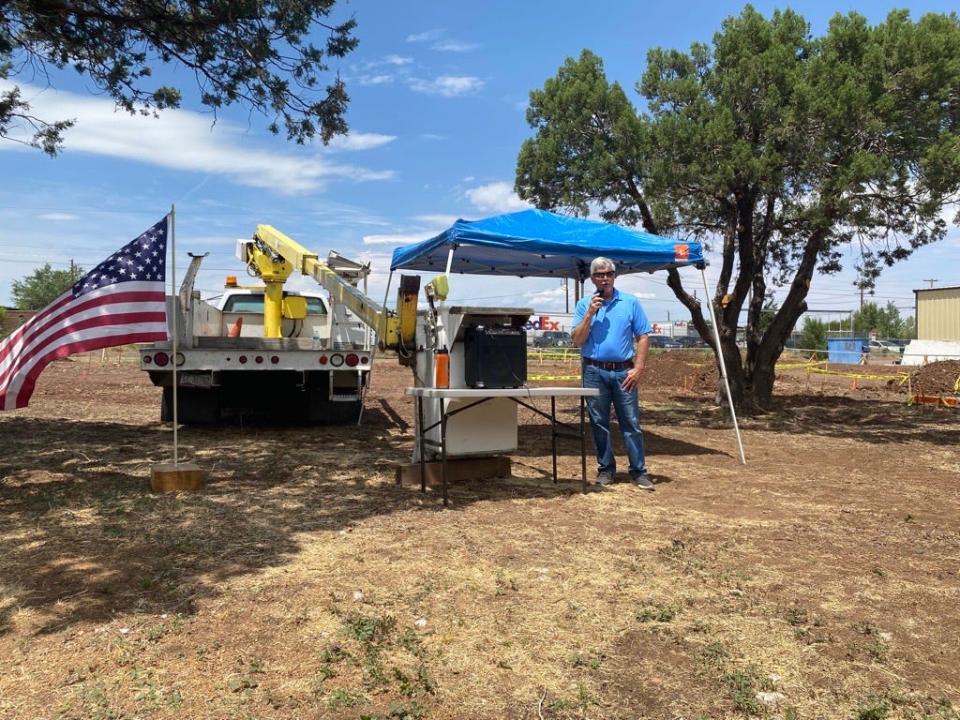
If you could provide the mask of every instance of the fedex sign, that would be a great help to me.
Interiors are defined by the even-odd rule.
[[[561,331],[560,320],[552,320],[549,315],[541,315],[537,319],[528,321],[524,327],[528,330],[553,331]]]

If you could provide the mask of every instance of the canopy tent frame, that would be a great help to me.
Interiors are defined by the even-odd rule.
[[[396,269],[412,269],[441,273],[440,259],[444,260],[442,273],[494,275],[500,274],[521,277],[568,277],[574,279],[583,296],[582,284],[589,275],[589,259],[599,256],[608,257],[618,264],[618,275],[692,266],[700,270],[713,332],[714,345],[736,437],[741,464],[746,464],[744,448],[733,401],[710,290],[705,273],[705,264],[700,243],[679,241],[612,224],[566,217],[539,210],[529,210],[475,221],[459,220],[443,233],[414,245],[397,248],[393,253],[387,290]],[[477,256],[459,259],[460,265],[454,265],[455,250],[478,247],[485,261],[478,260]],[[499,256],[506,267],[498,267],[489,260]],[[581,235],[592,235],[590,245],[581,244]]]

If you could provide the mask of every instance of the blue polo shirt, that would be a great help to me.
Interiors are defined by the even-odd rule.
[[[650,334],[652,329],[647,317],[638,299],[634,296],[614,288],[613,295],[610,301],[605,301],[592,319],[589,336],[581,349],[581,356],[600,361],[630,361],[635,355],[635,337]],[[573,320],[573,327],[577,327],[586,315],[592,296],[586,296],[577,303]]]

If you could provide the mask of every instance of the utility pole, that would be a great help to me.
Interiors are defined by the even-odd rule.
[[[569,300],[570,302],[569,293],[569,279],[565,277],[563,279],[563,283],[565,295],[565,312],[569,315]]]
[[[937,279],[923,279],[923,282],[926,282],[930,283],[930,289],[934,288],[933,287],[933,284],[939,280]]]

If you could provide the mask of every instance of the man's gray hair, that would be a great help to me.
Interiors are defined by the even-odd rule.
[[[614,262],[608,258],[600,256],[596,258],[591,262],[590,269],[591,276],[599,269],[604,268],[608,268],[616,274],[616,266]]]

